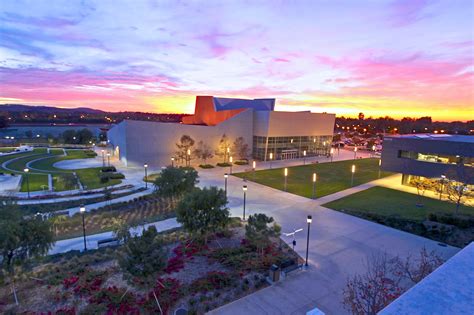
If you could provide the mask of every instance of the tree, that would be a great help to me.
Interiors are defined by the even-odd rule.
[[[0,208],[0,255],[2,258],[1,262],[2,270],[9,274],[12,282],[12,290],[14,294],[16,304],[18,304],[14,282],[15,266],[22,266],[30,257],[37,257],[46,254],[53,244],[53,234],[49,220],[45,220],[40,216],[26,218],[21,216],[18,211],[14,211],[15,203],[8,200],[2,200]]]
[[[152,286],[155,282],[157,275],[165,268],[167,260],[167,254],[163,246],[163,242],[155,227],[156,226],[151,226],[140,236],[136,236],[128,239],[123,249],[123,252],[119,255],[118,260],[120,266],[125,273],[133,277],[137,277],[144,281],[146,287]]]
[[[64,143],[68,144],[77,143],[76,131],[72,129],[67,129],[69,130],[65,130],[62,134],[62,136]]]
[[[203,141],[199,141],[197,145],[197,147],[193,152],[195,156],[201,159],[206,163],[207,159],[209,159],[213,157],[213,154],[211,148],[206,144]]]
[[[457,215],[458,214],[460,205],[462,204],[465,198],[468,191],[468,187],[467,189],[468,184],[467,183],[463,183],[451,180],[446,182],[445,190],[449,200],[450,200],[455,203],[456,207],[455,208],[455,215]]]
[[[414,284],[418,283],[432,272],[441,265],[443,264],[444,260],[433,251],[428,252],[424,246],[420,251],[418,258],[411,255],[408,255],[404,260],[398,257],[394,260],[395,266],[395,272],[405,278],[409,280]]]
[[[195,142],[193,138],[188,135],[183,135],[178,143],[176,143],[177,149],[176,154],[177,158],[181,160],[181,161],[185,160],[189,158],[190,161],[191,157],[190,155],[188,158],[187,154],[188,150],[189,150],[193,147]]]
[[[246,160],[248,158],[249,152],[249,147],[247,143],[245,143],[245,141],[243,137],[238,137],[234,142],[232,151],[236,154],[238,158],[242,160]]]
[[[154,184],[156,193],[161,197],[165,198],[169,198],[171,201],[176,198],[181,196],[186,193],[192,191],[198,182],[198,176],[197,171],[192,168],[177,168],[169,166],[161,171],[160,175],[155,180]]]
[[[245,235],[251,246],[254,246],[259,253],[263,254],[263,249],[270,244],[270,237],[275,237],[279,236],[281,231],[281,227],[275,223],[270,227],[267,225],[275,221],[272,217],[269,217],[261,213],[259,214],[250,215],[248,219],[248,223],[245,228]]]
[[[223,190],[215,187],[201,189],[198,188],[184,197],[178,205],[176,210],[177,220],[179,222],[183,225],[184,229],[195,235],[203,238],[206,244],[209,234],[217,230],[225,228],[227,226],[229,219],[229,209],[226,207],[227,199]]]
[[[114,237],[116,237],[119,241],[123,241],[125,244],[131,237],[131,235],[130,230],[132,226],[129,224],[123,219],[117,218],[113,218],[112,221],[112,229]]]
[[[394,281],[391,267],[392,263],[386,254],[374,255],[367,259],[366,266],[366,272],[362,274],[357,274],[348,279],[346,286],[343,290],[343,303],[346,309],[353,314],[367,315],[375,315],[397,297],[401,295],[402,289],[400,286],[401,277],[396,277]]]
[[[88,129],[86,128],[80,129],[82,130],[77,131],[76,135],[78,143],[83,144],[87,144],[92,140],[94,136],[92,132]]]
[[[67,221],[67,216],[65,215],[55,215],[49,219],[54,229],[54,233],[56,237],[58,234],[58,226],[59,226],[63,223]]]
[[[431,181],[417,177],[417,178],[412,179],[409,183],[415,187],[416,187],[419,201],[418,206],[423,206],[423,199],[422,199],[427,189],[428,190],[432,186]]]
[[[230,143],[228,137],[227,138],[226,134],[223,134],[219,142],[218,147],[216,151],[216,155],[220,157],[223,157],[223,161],[225,164],[226,160],[227,154],[230,149]]]

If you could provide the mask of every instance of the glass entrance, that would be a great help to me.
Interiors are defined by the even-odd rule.
[[[298,153],[296,149],[294,150],[283,150],[281,153],[281,159],[283,160],[292,159],[296,159],[298,157]]]

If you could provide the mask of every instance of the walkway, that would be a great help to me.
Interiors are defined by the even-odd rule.
[[[84,246],[83,237],[77,237],[70,239],[57,241],[47,254],[50,255],[67,252],[73,250],[83,250]],[[175,228],[179,228],[181,225],[177,222],[175,218],[171,218],[165,220],[151,223],[138,227],[130,229],[131,235],[141,235],[143,229],[147,229],[148,227],[152,225],[156,227],[158,232],[170,230]],[[113,232],[110,231],[92,235],[86,235],[86,243],[88,249],[98,249],[97,241],[105,239],[114,237]]]
[[[211,312],[213,314],[303,314],[316,306],[327,314],[347,314],[342,305],[342,291],[349,276],[363,271],[366,258],[373,254],[385,252],[390,256],[400,255],[405,256],[410,253],[418,253],[422,247],[436,251],[445,258],[449,258],[460,249],[448,246],[440,247],[437,242],[322,207],[321,203],[340,198],[350,194],[374,186],[374,182],[355,187],[317,200],[312,200],[247,181],[247,215],[262,212],[273,217],[282,227],[282,232],[289,232],[299,228],[305,229],[296,235],[296,251],[304,258],[306,249],[306,215],[313,215],[310,238],[309,261],[310,266],[309,270],[297,272],[282,282],[236,301]],[[243,208],[242,199],[242,179],[230,176],[228,183],[229,208],[233,216],[241,216]],[[200,171],[200,186],[216,185],[222,188],[224,171]],[[287,239],[288,244],[293,239]]]

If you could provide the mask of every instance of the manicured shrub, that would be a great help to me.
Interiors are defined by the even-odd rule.
[[[101,172],[115,172],[117,171],[115,166],[105,166],[107,167],[102,167],[101,170]]]
[[[239,161],[235,161],[234,164],[239,165],[247,165],[249,164],[248,160],[237,160]]]
[[[199,167],[203,169],[209,169],[214,168],[214,166],[210,164],[200,164]]]
[[[225,162],[227,163],[217,163],[217,166],[222,167],[229,167],[233,164],[229,163]]]

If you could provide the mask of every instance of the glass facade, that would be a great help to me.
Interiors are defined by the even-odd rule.
[[[470,167],[474,167],[474,158],[470,157],[455,156],[438,154],[420,153],[412,151],[399,150],[398,157],[400,158],[404,158],[422,161],[427,162],[443,164],[456,164],[460,163],[466,166]]]
[[[304,158],[304,151],[306,151],[306,157],[322,155],[328,155],[330,151],[332,139],[332,135],[328,135],[326,136],[299,136],[277,137],[269,137],[253,136],[253,158],[259,160],[265,161],[270,159],[275,160],[282,160],[300,158]]]

